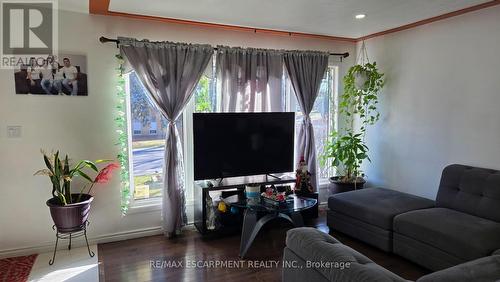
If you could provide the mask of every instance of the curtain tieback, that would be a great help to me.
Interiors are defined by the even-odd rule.
[[[303,118],[303,123],[306,124],[311,124],[311,120],[309,115],[304,115]]]

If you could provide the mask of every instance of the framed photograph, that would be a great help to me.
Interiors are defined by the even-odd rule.
[[[61,54],[58,56],[49,55],[46,57],[33,57],[27,62],[16,69],[14,74],[16,94],[54,95],[77,96],[88,96],[87,77],[87,59],[85,55],[77,55]]]

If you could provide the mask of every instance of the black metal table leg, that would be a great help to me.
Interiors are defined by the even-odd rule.
[[[95,255],[96,254],[92,251],[90,249],[88,241],[86,231],[86,227],[84,230],[84,235],[88,251],[90,257],[94,257]]]
[[[240,250],[239,257],[243,259],[252,244],[258,233],[265,224],[270,221],[277,218],[282,218],[290,222],[295,225],[295,221],[286,214],[280,213],[271,213],[264,216],[257,221],[257,213],[249,209],[248,208],[245,212],[242,232],[240,244]]]
[[[242,232],[240,243],[240,249],[239,256],[242,258],[245,254],[249,247],[248,243],[250,238],[251,233],[255,226],[257,221],[257,214],[256,212],[249,209],[246,209],[245,211],[243,223]]]
[[[88,252],[90,257],[94,257],[95,253],[90,249],[86,232],[86,228],[89,224],[88,220],[85,223],[81,225],[78,229],[71,232],[59,232],[59,231],[54,224],[53,228],[56,232],[56,242],[55,244],[53,256],[51,260],[49,260],[49,265],[53,265],[55,261],[56,254],[57,250],[58,242],[59,239],[69,239],[68,250],[71,250],[72,246],[72,239],[75,238],[79,237],[84,236]]]
[[[49,265],[53,265],[53,264],[55,261],[55,259],[57,248],[59,237],[57,233],[56,237],[56,241],[54,249],[53,256],[51,260],[49,260]]]
[[[69,235],[69,241],[68,250],[71,250],[71,239],[72,241],[71,232]]]

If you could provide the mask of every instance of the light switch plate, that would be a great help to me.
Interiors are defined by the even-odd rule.
[[[7,126],[7,138],[21,138],[22,134],[22,127],[20,126]]]

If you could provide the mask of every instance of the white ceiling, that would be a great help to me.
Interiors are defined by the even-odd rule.
[[[62,1],[57,1],[58,7],[61,10],[75,12],[84,13],[88,13],[89,9],[89,1],[85,0],[60,0]]]
[[[307,33],[355,38],[386,30],[490,1],[491,0],[145,0],[141,1],[133,0],[111,0],[109,10],[111,11],[213,23]],[[360,13],[367,14],[366,18],[362,20],[355,20],[353,16]]]

